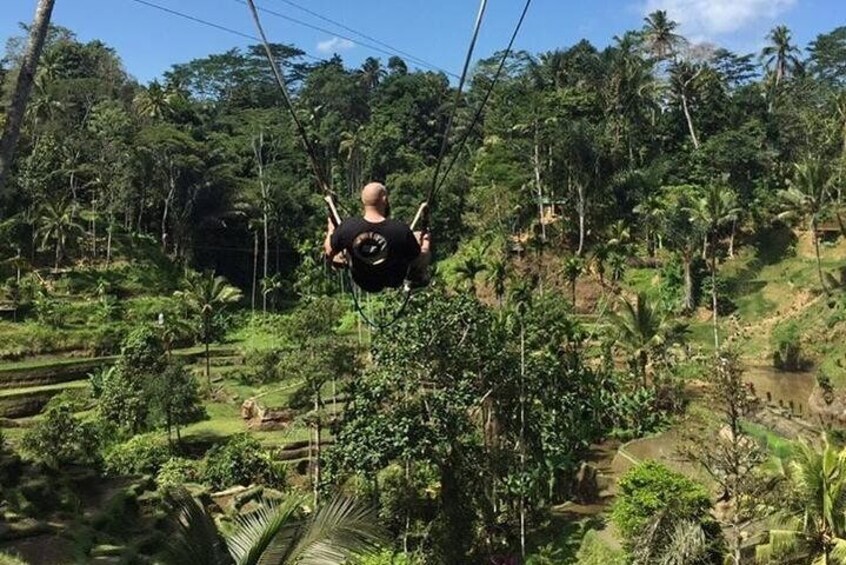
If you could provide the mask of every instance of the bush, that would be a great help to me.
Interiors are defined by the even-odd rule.
[[[237,372],[236,376],[242,384],[253,385],[265,384],[281,380],[278,367],[281,357],[279,350],[275,349],[263,349],[261,350],[251,350],[246,352],[245,357],[246,368]]]
[[[594,530],[590,530],[585,535],[576,556],[578,565],[623,565],[627,562],[625,553],[619,550],[615,550],[609,547],[602,541]]]
[[[650,520],[661,512],[669,512],[674,519],[700,522],[707,517],[711,504],[707,489],[700,484],[653,461],[646,461],[634,467],[621,478],[618,484],[618,497],[612,510],[612,519],[625,541],[631,544]]]
[[[232,436],[225,444],[215,446],[208,452],[203,476],[204,480],[214,488],[221,489],[236,485],[248,485],[256,483],[265,484],[276,484],[282,481],[274,466],[270,455],[257,440],[245,433]]]
[[[93,336],[93,351],[96,356],[103,356],[116,354],[120,351],[121,345],[125,340],[127,336],[127,328],[119,324],[104,324],[97,327]]]
[[[84,422],[74,416],[70,407],[65,403],[48,408],[43,418],[24,434],[22,442],[22,451],[33,460],[53,468],[58,468],[70,464],[90,465],[98,463],[99,439],[94,425],[88,422]]]
[[[0,565],[28,565],[25,561],[21,559],[16,556],[5,553],[0,553]]]
[[[182,485],[186,483],[195,482],[200,478],[200,467],[197,461],[189,459],[177,457],[172,457],[165,462],[161,467],[156,477],[156,482],[159,488],[165,489]]]
[[[104,458],[106,470],[110,473],[116,475],[147,474],[155,474],[171,457],[171,451],[166,439],[157,434],[142,434],[133,437],[127,441],[116,445],[107,450]]]
[[[773,348],[773,364],[775,368],[781,371],[800,371],[806,368],[808,364],[802,355],[802,346],[801,331],[799,325],[794,321],[778,324],[773,330],[771,336],[771,344]]]
[[[611,435],[616,438],[625,439],[640,437],[659,430],[667,423],[667,415],[658,408],[658,399],[654,389],[640,388],[630,392],[617,390],[603,390],[603,400],[602,405],[607,407],[606,414],[610,421]]]

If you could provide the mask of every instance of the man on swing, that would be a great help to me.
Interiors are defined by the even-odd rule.
[[[425,286],[428,282],[428,267],[431,255],[429,234],[424,232],[413,232],[405,223],[388,218],[390,209],[386,186],[377,182],[371,182],[364,187],[361,194],[363,217],[346,218],[336,229],[330,219],[324,245],[325,256],[334,266],[350,268],[353,279],[360,288],[368,292],[378,292],[386,288],[400,288],[406,280],[411,287]],[[339,254],[345,251],[345,257]]]

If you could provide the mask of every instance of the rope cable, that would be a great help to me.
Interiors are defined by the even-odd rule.
[[[445,183],[449,174],[459,158],[461,153],[473,130],[479,121],[490,97],[500,77],[508,58],[512,52],[513,45],[520,30],[530,7],[532,0],[527,0],[517,24],[512,34],[509,42],[501,58],[497,69],[491,82],[468,127],[459,141],[457,148],[442,177],[440,182],[435,187],[433,196],[440,190]]]
[[[250,10],[257,29],[267,57],[278,85],[283,94],[284,100],[308,155],[310,163],[319,185],[324,194],[329,194],[333,193],[327,181],[322,168],[316,156],[315,150],[301,121],[297,115],[291,99],[284,79],[276,61],[262,25],[254,0],[247,0],[247,4]]]
[[[481,0],[475,23],[471,41],[466,56],[458,86],[456,90],[453,107],[446,126],[443,136],[430,189],[425,202],[430,202],[436,190],[438,176],[447,150],[449,137],[451,131],[461,98],[462,91],[467,77],[476,43],[487,6],[487,0]]]

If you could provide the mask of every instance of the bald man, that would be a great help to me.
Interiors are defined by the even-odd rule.
[[[368,292],[378,292],[386,288],[399,288],[407,278],[413,287],[427,284],[427,272],[430,255],[430,240],[428,234],[415,233],[404,223],[388,218],[389,204],[386,186],[373,181],[364,187],[361,194],[364,216],[345,219],[336,229],[329,221],[324,247],[327,258],[338,264],[338,255],[345,251],[351,262],[350,268],[353,279],[359,287]]]

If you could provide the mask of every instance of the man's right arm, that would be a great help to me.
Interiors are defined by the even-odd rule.
[[[324,242],[324,252],[326,257],[330,259],[337,253],[333,251],[331,239],[334,233],[335,227],[330,218],[327,222],[327,231]]]

